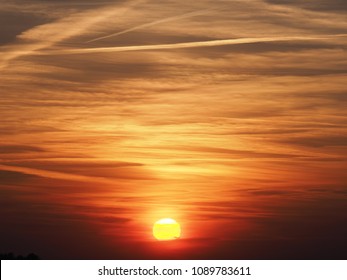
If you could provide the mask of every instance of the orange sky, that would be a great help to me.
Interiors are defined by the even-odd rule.
[[[178,0],[107,1],[97,4],[93,1],[13,1],[0,2],[0,167],[0,201],[1,205],[0,252],[36,253],[44,258],[243,258],[346,258],[335,246],[346,237],[347,178],[346,51],[347,5],[338,0],[299,1],[253,0],[242,1],[206,0],[193,2]],[[169,216],[180,222],[182,227],[182,239],[168,245],[155,242],[150,232],[154,221]],[[319,255],[306,253],[322,242],[326,244]],[[263,252],[265,247],[275,247],[273,254]]]

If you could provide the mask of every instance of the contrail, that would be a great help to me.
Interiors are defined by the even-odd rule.
[[[205,10],[194,11],[196,12],[191,12],[180,15],[162,19],[155,21],[147,23],[137,26],[131,28],[115,33],[93,39],[86,42],[86,43],[90,43],[93,42],[112,37],[114,37],[131,32],[137,30],[148,27],[153,26],[158,24],[177,20],[196,16],[206,14],[212,10],[210,9],[203,9]]]
[[[295,41],[325,40],[347,36],[347,34],[341,34],[337,35],[315,36],[307,37],[309,36],[273,37],[244,38],[231,39],[227,39],[204,41],[181,43],[166,44],[146,45],[111,47],[85,48],[74,49],[56,50],[48,50],[39,53],[42,55],[52,55],[75,54],[104,53],[115,52],[136,51],[155,50],[178,49],[188,48],[207,47],[230,45],[235,45],[255,43],[268,42]]]
[[[50,3],[45,3],[46,6],[79,6],[95,6],[106,5],[110,5],[115,4],[115,1],[106,1],[108,2],[103,2],[89,3],[81,2],[63,3],[54,3],[56,2]]]
[[[1,55],[0,60],[0,72],[4,69],[14,60],[22,56],[26,56],[43,52],[43,50],[51,47],[67,39],[84,32],[94,25],[105,20],[110,17],[124,13],[141,3],[148,1],[149,0],[133,0],[130,2],[126,2],[125,4],[95,9],[69,15],[63,18],[51,23],[36,26],[26,31],[20,35],[20,37],[26,39],[29,43],[19,44],[14,44],[8,48],[1,48],[0,51],[4,50]],[[50,40],[42,40],[40,35],[40,39],[38,40],[38,34],[42,34],[40,33],[47,34]],[[72,27],[73,23],[77,20],[80,23]]]

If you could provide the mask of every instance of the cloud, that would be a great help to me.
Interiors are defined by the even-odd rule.
[[[17,35],[25,31],[38,25],[44,24],[48,22],[48,19],[39,16],[34,14],[29,13],[25,13],[18,11],[0,11],[0,24],[2,28],[0,32],[0,45],[4,45],[15,41]]]
[[[6,250],[24,250],[37,252],[43,258],[159,258],[171,257],[180,259],[191,256],[198,258],[254,258],[299,256],[338,256],[344,248],[338,245],[345,238],[344,215],[346,191],[346,123],[346,36],[336,36],[346,32],[345,14],[336,10],[337,2],[332,2],[333,8],[319,9],[297,1],[280,6],[274,2],[255,1],[127,1],[99,2],[98,1],[9,1],[0,6],[0,15],[12,24],[3,29],[1,51],[8,67],[0,75],[1,163],[0,197],[2,225],[0,235]],[[151,226],[158,216],[176,216],[182,223],[186,240],[179,244],[185,249],[174,254],[151,241]],[[90,39],[119,34],[86,44]]]
[[[55,45],[57,43],[75,36],[79,35],[95,24],[103,21],[110,17],[116,15],[125,11],[140,1],[134,1],[129,4],[125,4],[120,6],[116,5],[109,6],[96,9],[79,12],[72,14],[50,23],[39,25],[24,32],[16,37],[23,42],[13,45],[5,52],[1,66],[6,67],[9,62],[22,56],[30,55],[32,52]]]
[[[318,136],[297,137],[292,137],[285,140],[281,140],[282,143],[286,143],[286,144],[303,146],[313,148],[334,147],[334,146],[341,147],[347,146],[347,136],[343,135],[316,135]]]
[[[21,153],[36,152],[40,153],[45,151],[43,148],[35,146],[21,145],[0,145],[0,154],[12,154]]]
[[[130,219],[117,217],[109,216],[104,216],[106,217],[97,218],[97,221],[100,222],[113,224],[118,223],[125,223],[131,221]]]
[[[87,43],[89,43],[101,40],[108,38],[114,37],[134,31],[148,27],[154,26],[162,23],[174,21],[178,20],[192,17],[205,14],[209,12],[209,10],[199,10],[201,11],[197,11],[186,13],[184,14],[171,17],[164,18],[156,21],[154,21],[136,26],[119,32],[95,38],[86,42]]]
[[[81,1],[77,0],[69,1],[71,0],[35,0],[31,2],[35,2],[40,3],[47,5],[52,6],[71,6],[69,5],[76,6],[91,6],[110,5],[115,4],[122,3],[126,2],[126,0],[122,0],[104,1],[100,1],[96,2],[92,0]],[[23,0],[19,0],[16,2],[20,3],[24,1]]]
[[[247,38],[231,39],[215,40],[195,42],[181,43],[170,44],[150,45],[129,46],[119,47],[106,47],[75,49],[45,51],[41,53],[45,55],[64,54],[85,54],[92,53],[115,52],[133,51],[154,50],[177,49],[184,48],[212,47],[217,46],[240,44],[246,44],[264,42],[291,41],[298,41],[302,40],[306,41],[315,40],[326,40],[330,38],[337,38],[342,37],[347,35],[343,34],[339,35],[326,36],[316,37],[279,37]]]
[[[79,175],[89,177],[102,177],[110,179],[112,178],[123,179],[149,179],[153,177],[142,168],[144,164],[138,163],[109,161],[92,161],[85,159],[74,160],[70,159],[68,160],[46,160],[24,161],[7,162],[6,165],[8,166],[29,168],[35,170],[49,171],[54,172],[58,177],[58,173]]]
[[[195,152],[207,153],[216,154],[224,154],[228,156],[230,158],[294,158],[299,157],[299,155],[289,154],[282,154],[267,152],[261,152],[249,150],[233,149],[222,148],[210,147],[200,147],[196,146],[194,147],[176,147],[175,149],[181,150],[185,150]]]
[[[0,180],[2,185],[15,185],[25,183],[31,180],[39,178],[39,176],[34,175],[20,172],[4,170],[0,170]]]
[[[327,0],[307,1],[304,2],[299,0],[266,0],[266,2],[271,3],[282,5],[292,5],[297,6],[308,9],[324,11],[344,11],[347,9],[347,5],[345,1],[343,0],[331,0],[333,1]]]

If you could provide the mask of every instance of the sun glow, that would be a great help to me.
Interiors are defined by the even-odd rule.
[[[174,220],[170,218],[163,218],[165,219],[161,219],[154,223],[153,230],[153,235],[156,239],[161,241],[170,240],[174,240],[180,238],[181,232],[181,228],[179,224]]]

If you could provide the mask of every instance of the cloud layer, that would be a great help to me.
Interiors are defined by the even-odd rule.
[[[0,200],[2,208],[0,238],[6,246],[2,250],[26,254],[33,251],[45,258],[166,258],[152,239],[151,226],[156,219],[168,216],[181,221],[184,230],[181,245],[172,258],[324,258],[346,258],[344,248],[335,248],[346,232],[345,221],[347,143],[346,86],[347,62],[345,5],[340,1],[209,1],[188,2],[180,0],[161,1],[23,1],[15,0],[0,6],[0,18],[9,22],[0,32],[0,60]],[[320,254],[302,256],[324,240],[331,240]],[[283,249],[265,255],[263,248],[272,246]],[[204,248],[199,256],[195,254],[196,248]],[[84,244],[95,244],[88,252]],[[323,233],[312,237],[317,228]]]

